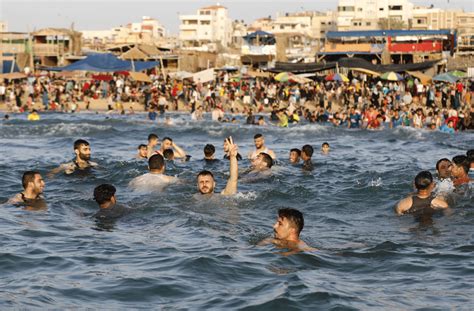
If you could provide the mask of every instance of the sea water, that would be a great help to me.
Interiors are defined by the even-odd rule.
[[[303,124],[286,128],[214,123],[209,118],[201,122],[192,122],[187,114],[171,114],[175,126],[147,122],[143,114],[123,115],[85,114],[44,114],[40,122],[28,122],[20,115],[0,125],[0,202],[4,201],[21,190],[21,174],[27,170],[39,170],[45,178],[48,210],[33,212],[4,204],[0,209],[0,308],[52,309],[79,308],[110,309],[198,309],[202,310],[247,309],[272,310],[313,309],[472,309],[474,302],[474,205],[471,193],[459,198],[449,214],[435,216],[430,224],[419,223],[411,216],[396,217],[393,211],[396,202],[413,190],[413,177],[421,170],[434,171],[436,161],[443,157],[451,158],[474,147],[474,136],[471,131],[452,135],[408,128],[378,131],[352,130],[314,124]],[[196,174],[203,169],[214,171],[218,192],[224,188],[228,176],[229,162],[224,160],[210,166],[202,161],[204,144],[210,143],[216,146],[216,157],[222,159],[223,138],[232,136],[244,158],[253,148],[253,135],[264,133],[266,145],[277,153],[278,161],[271,176],[248,178],[241,174],[237,196],[204,200],[196,196]],[[170,137],[192,157],[189,162],[168,163],[167,174],[178,176],[181,182],[156,192],[138,192],[127,187],[131,179],[147,172],[146,161],[134,159],[137,147],[151,133]],[[259,241],[272,235],[278,209],[284,207],[296,208],[304,213],[305,223],[301,238],[318,250],[287,256],[272,246],[257,246]],[[134,211],[110,226],[102,226],[91,217],[98,209],[92,198],[93,188],[103,182],[117,186],[117,200]],[[50,170],[73,158],[73,141],[80,138],[89,140],[92,150],[92,160],[99,163],[100,167],[88,174],[46,176]],[[290,148],[301,148],[306,143],[316,148],[313,158],[315,170],[309,174],[287,162]],[[330,155],[323,155],[318,151],[323,141],[331,145]],[[249,161],[239,161],[240,172],[249,168]]]

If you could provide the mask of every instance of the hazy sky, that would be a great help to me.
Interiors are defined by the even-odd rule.
[[[85,0],[81,1],[73,0],[0,0],[0,20],[8,22],[8,31],[15,31],[24,32],[47,27],[60,27],[69,28],[73,21],[75,30],[106,30],[119,25],[124,25],[130,22],[139,22],[143,16],[150,16],[157,19],[172,33],[177,34],[179,26],[178,14],[194,14],[198,8],[218,3],[217,1],[185,0],[140,0],[136,1],[96,0]],[[270,15],[274,17],[276,12],[295,12],[305,10],[316,10],[320,11],[335,10],[337,5],[337,0],[284,0],[222,0],[218,2],[227,7],[231,18],[243,20],[248,23],[258,18]],[[447,9],[463,9],[470,12],[474,11],[474,0],[414,0],[413,3],[417,5],[428,5],[432,4],[436,7]]]

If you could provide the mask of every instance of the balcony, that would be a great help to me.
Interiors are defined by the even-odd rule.
[[[49,44],[40,44],[36,43],[34,44],[33,45],[33,54],[37,56],[52,56],[63,55],[65,51],[65,50],[63,45]]]

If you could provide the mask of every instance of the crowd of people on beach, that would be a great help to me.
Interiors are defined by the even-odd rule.
[[[246,118],[246,123],[261,125],[272,124],[282,127],[292,126],[302,122],[326,124],[339,127],[373,129],[408,127],[431,130],[438,130],[449,133],[474,129],[474,82],[466,78],[455,83],[428,84],[424,85],[418,79],[407,77],[401,81],[388,81],[372,78],[364,74],[354,75],[349,71],[349,82],[327,81],[318,77],[312,82],[303,83],[280,82],[271,77],[267,78],[232,77],[228,72],[220,72],[214,80],[204,83],[197,81],[176,79],[164,74],[150,75],[152,83],[137,82],[124,74],[104,75],[79,79],[55,79],[51,74],[18,82],[14,80],[0,84],[0,103],[5,101],[8,113],[34,112],[30,119],[39,120],[38,110],[70,112],[78,112],[82,109],[90,110],[91,101],[101,100],[106,102],[108,113],[133,114],[138,110],[146,110],[148,119],[155,121],[158,115],[177,110],[190,111],[192,120],[202,120],[206,112],[210,113],[214,121],[229,122],[240,122],[234,115],[243,114]]]

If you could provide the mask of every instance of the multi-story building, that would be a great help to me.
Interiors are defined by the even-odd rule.
[[[197,47],[207,43],[214,43],[222,45],[224,47],[228,47],[232,40],[232,22],[228,15],[228,11],[226,7],[218,5],[211,6],[200,8],[195,15],[180,15],[179,18],[181,23],[179,30],[180,30],[179,37],[184,48],[185,47]]]
[[[337,20],[337,28],[339,31],[360,30],[372,30],[379,29],[379,22],[384,19],[388,21],[388,29],[392,28],[390,25],[390,21],[401,21],[407,28],[410,23],[412,18],[414,5],[410,2],[406,0],[339,0],[337,11],[338,15]]]

